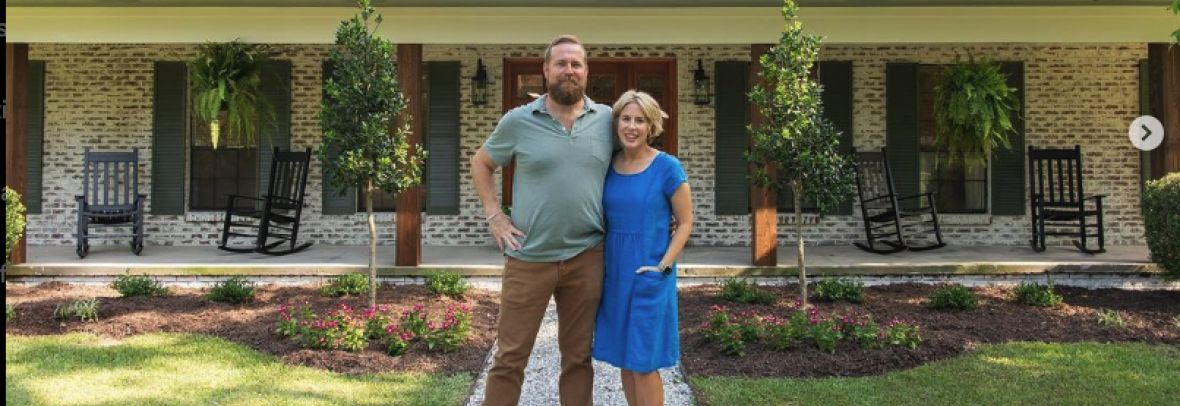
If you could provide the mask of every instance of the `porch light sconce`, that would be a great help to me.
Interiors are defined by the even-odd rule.
[[[488,78],[487,73],[481,59],[479,59],[476,74],[471,78],[472,94],[472,104],[478,106],[486,105],[488,101]]]
[[[712,96],[711,91],[712,85],[711,80],[704,70],[702,60],[698,60],[698,67],[695,72],[694,79],[694,100],[696,105],[701,106],[705,106],[710,104]]]

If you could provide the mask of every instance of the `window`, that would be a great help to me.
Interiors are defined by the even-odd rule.
[[[228,195],[258,196],[258,145],[245,145],[239,141],[226,139],[224,125],[226,121],[224,112],[221,120],[223,135],[218,149],[214,150],[208,125],[195,117],[190,118],[191,181],[190,208],[194,211],[218,211],[227,209]]]
[[[988,169],[986,163],[968,164],[961,159],[949,164],[945,145],[936,143],[937,127],[933,106],[935,101],[935,87],[943,75],[944,67],[932,65],[919,67],[919,117],[921,129],[920,154],[920,193],[934,193],[939,212],[967,214],[983,214],[988,212]],[[923,206],[927,205],[926,201],[922,201]]]

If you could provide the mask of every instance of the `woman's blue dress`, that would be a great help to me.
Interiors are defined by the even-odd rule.
[[[632,175],[619,174],[611,166],[606,179],[603,201],[607,232],[605,243],[605,277],[602,299],[597,320],[593,357],[622,369],[646,374],[678,364],[680,352],[675,265],[671,276],[651,271],[638,276],[635,271],[644,266],[658,266],[670,244],[671,197],[687,179],[681,164],[676,158],[661,152],[644,172]]]

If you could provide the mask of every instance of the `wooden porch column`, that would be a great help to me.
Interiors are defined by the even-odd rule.
[[[1152,179],[1159,179],[1170,173],[1180,173],[1180,47],[1168,44],[1149,44],[1149,54],[1152,115],[1163,124],[1165,135],[1162,145],[1152,153]]]
[[[750,193],[750,202],[752,214],[752,262],[754,266],[770,267],[777,266],[777,198],[776,191],[772,188],[762,188],[752,185]],[[751,49],[750,77],[754,86],[763,82],[759,75],[761,71],[760,58],[768,52],[772,45],[764,44],[754,44]],[[766,124],[766,119],[754,104],[750,103],[752,125],[756,127]],[[775,168],[768,166],[767,171],[772,180],[775,178]],[[752,164],[751,169],[755,168]]]
[[[29,44],[16,44],[8,43],[6,47],[6,94],[5,99],[6,107],[6,186],[22,195],[22,203],[26,203],[27,185],[27,123],[28,106],[27,83],[29,52]],[[25,263],[27,258],[26,251],[26,241],[23,237],[19,244],[13,249],[11,263],[15,265]]]
[[[423,48],[421,44],[398,44],[397,49],[398,81],[408,101],[408,107],[405,113],[412,117],[409,140],[412,156],[417,154],[416,146],[422,145],[424,140],[423,91],[422,83],[423,73]],[[422,200],[423,187],[419,186],[399,194],[397,204],[397,243],[396,266],[419,266],[422,262],[421,256]]]

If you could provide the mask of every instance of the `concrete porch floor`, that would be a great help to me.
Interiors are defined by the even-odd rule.
[[[29,247],[29,263],[9,268],[8,276],[97,276],[120,275],[125,273],[175,276],[194,275],[323,276],[367,270],[367,246],[314,246],[305,252],[284,257],[272,257],[256,254],[231,254],[212,247],[149,247],[137,258],[125,246],[95,246],[85,261],[75,256],[73,247]],[[1160,271],[1158,266],[1148,261],[1148,248],[1141,246],[1109,247],[1109,253],[1095,256],[1083,254],[1070,247],[1053,247],[1041,255],[1026,247],[952,246],[939,250],[920,253],[907,252],[886,256],[867,253],[851,246],[819,246],[807,248],[809,275],[923,275],[951,274],[960,275],[1022,274],[1047,272],[1079,273],[1154,274]],[[380,274],[386,276],[415,276],[438,270],[454,271],[470,276],[499,276],[502,271],[503,257],[492,247],[440,247],[426,246],[423,251],[423,265],[419,267],[395,267],[393,259],[393,247],[379,247]],[[795,270],[796,247],[780,247],[779,252],[779,267],[750,267],[750,247],[689,247],[680,260],[681,275],[689,277],[756,276],[784,276]]]

